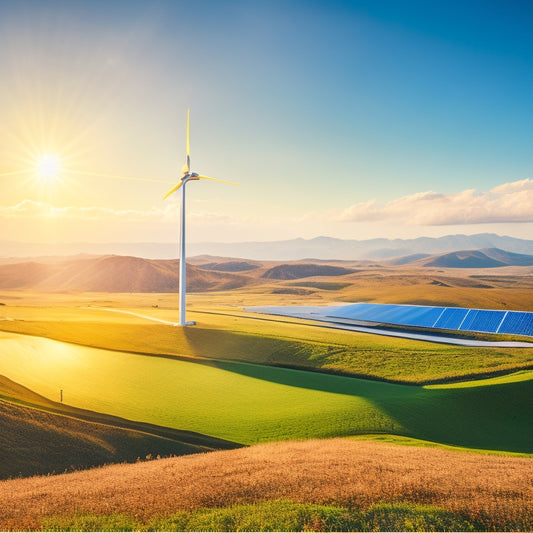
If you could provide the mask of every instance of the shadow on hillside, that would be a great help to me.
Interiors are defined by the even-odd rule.
[[[531,412],[528,408],[533,394],[533,380],[484,386],[457,388],[429,388],[401,385],[327,374],[234,362],[214,361],[214,367],[254,378],[291,386],[331,393],[362,397],[405,429],[400,433],[416,438],[456,446],[481,449],[523,453],[533,453],[533,428]]]

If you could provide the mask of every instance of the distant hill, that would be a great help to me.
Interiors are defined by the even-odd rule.
[[[418,254],[413,254],[392,259],[388,261],[388,264],[398,266],[405,265],[430,257],[430,254],[422,253],[416,253]]]
[[[282,264],[268,269],[261,277],[266,279],[289,280],[318,276],[340,276],[356,272],[356,270],[337,266],[310,264]]]
[[[454,268],[492,268],[508,266],[533,266],[533,255],[516,254],[495,248],[489,248],[491,249],[458,251],[446,254],[431,257],[421,262],[422,266],[429,267]]]
[[[254,264],[248,262],[242,261],[228,261],[224,262],[210,263],[205,264],[201,264],[200,267],[205,270],[211,270],[227,272],[240,272],[252,270],[256,269],[260,267],[260,265]]]
[[[105,256],[61,261],[52,264],[42,264],[34,262],[0,265],[0,289],[33,289],[55,291],[133,292],[177,292],[179,279],[179,260],[153,260],[124,256]],[[249,278],[234,274],[204,270],[195,266],[187,265],[187,288],[192,291],[224,290],[243,286],[250,282]]]
[[[388,259],[415,254],[431,254],[448,253],[459,250],[473,250],[489,248],[496,248],[519,254],[533,254],[533,240],[527,240],[487,233],[471,235],[450,235],[437,238],[421,237],[413,239],[391,239],[383,238],[364,240],[347,240],[322,236],[310,239],[299,238],[281,241],[220,243],[213,242],[191,243],[187,247],[190,256],[206,254],[228,258],[242,258],[252,260],[292,261],[308,258],[333,260]],[[105,255],[116,254],[158,259],[169,259],[177,257],[178,249],[175,243],[68,243],[64,244],[24,243],[4,241],[0,243],[0,253],[4,259],[12,257],[27,257],[83,254]]]

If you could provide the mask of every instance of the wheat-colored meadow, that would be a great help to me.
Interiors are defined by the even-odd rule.
[[[405,502],[429,504],[451,511],[482,525],[484,530],[530,530],[533,525],[533,510],[531,505],[533,464],[530,458],[490,456],[431,448],[420,448],[345,439],[334,439],[263,444],[242,449],[195,455],[127,465],[117,465],[57,476],[9,480],[0,483],[0,530],[34,530],[40,528],[43,518],[50,516],[67,516],[82,513],[104,514],[123,513],[142,520],[169,515],[181,509],[187,510],[279,499],[335,505],[353,509],[365,509],[377,502]]]

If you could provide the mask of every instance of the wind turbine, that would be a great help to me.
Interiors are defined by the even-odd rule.
[[[221,182],[233,185],[239,185],[235,183],[205,176],[191,171],[190,166],[190,147],[189,134],[190,112],[188,108],[187,115],[187,129],[186,152],[186,161],[182,168],[182,175],[179,182],[167,193],[163,199],[165,199],[181,188],[181,206],[180,229],[180,259],[179,282],[179,321],[178,325],[182,326],[191,325],[195,325],[195,322],[186,322],[186,230],[185,195],[186,185],[189,181],[203,179]]]

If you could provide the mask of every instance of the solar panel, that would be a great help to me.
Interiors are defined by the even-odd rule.
[[[505,315],[505,311],[489,310],[479,310],[471,309],[468,313],[459,329],[464,331],[496,333]]]
[[[528,336],[533,337],[533,312],[490,310],[428,306],[361,303],[338,306],[264,307],[244,308],[257,312],[329,322],[340,322],[344,319],[370,323],[416,327],[444,330],[510,334]]]
[[[462,308],[446,308],[433,327],[439,329],[458,330],[469,310]]]
[[[438,319],[444,310],[443,308],[435,307],[405,306],[410,308],[406,308],[401,317],[403,325],[407,325],[419,327],[432,327]]]
[[[444,308],[431,307],[425,306],[415,306],[384,304],[364,304],[355,304],[339,308],[334,313],[328,313],[328,316],[342,318],[346,318],[367,321],[373,321],[382,323],[422,327],[432,327],[442,313]]]
[[[389,304],[380,304],[382,305],[363,303],[349,305],[339,308],[335,311],[328,313],[328,316],[358,320],[374,321],[379,322],[387,322],[387,317],[392,314],[397,306]]]
[[[533,336],[533,313],[529,312],[525,312],[509,311],[503,321],[497,333],[502,333],[524,335]]]
[[[325,314],[331,318],[346,319],[380,323],[384,324],[448,330],[493,333],[506,333],[533,336],[533,313],[527,312],[458,308],[451,308],[428,306],[384,304],[358,303],[349,305],[337,307]]]

